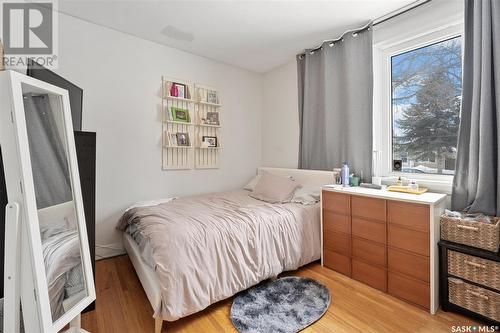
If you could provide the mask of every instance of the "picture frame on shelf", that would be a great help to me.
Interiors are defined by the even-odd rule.
[[[183,98],[187,98],[186,95],[186,90],[187,90],[185,85],[177,83],[174,83],[174,84],[177,88],[178,92],[178,96],[176,97]]]
[[[207,91],[207,100],[205,100],[209,103],[216,104],[218,104],[218,96],[217,91],[212,90],[208,90],[210,91]]]
[[[184,109],[176,107],[171,107],[171,116],[173,121],[179,122],[190,123],[191,121],[190,115],[188,109]]]
[[[177,87],[174,83],[170,83],[169,94],[172,97],[178,97],[178,91]]]
[[[205,124],[210,125],[218,126],[220,125],[219,114],[217,111],[210,111],[206,113]]]
[[[167,118],[163,120],[172,121],[173,119],[172,120],[172,115],[171,111],[170,111],[168,106],[165,106],[164,109],[164,114],[166,117]]]
[[[190,144],[189,133],[185,132],[177,132],[176,135],[177,146],[190,146]]]
[[[210,147],[218,147],[218,140],[216,136],[203,136],[202,138],[202,142],[203,146]]]
[[[175,82],[172,82],[169,90],[170,94],[171,97],[184,98],[189,98],[188,89],[186,85],[184,84],[179,83]]]
[[[167,132],[166,138],[167,144],[168,146],[172,146],[173,147],[177,146],[177,138],[176,133]]]
[[[205,89],[201,88],[197,88],[196,91],[196,97],[197,101],[203,102],[201,101],[206,101],[206,96]]]

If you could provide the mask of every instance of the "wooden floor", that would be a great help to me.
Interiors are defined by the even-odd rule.
[[[432,333],[451,332],[452,325],[472,325],[477,323],[464,317],[451,313],[440,311],[434,316],[424,311],[343,276],[317,264],[313,263],[289,275],[305,276],[318,280],[329,288],[332,296],[332,302],[328,311],[319,321],[302,332],[385,332],[427,332]],[[93,333],[154,332],[153,312],[130,261],[126,255],[109,259],[96,262],[96,285],[97,295],[96,310],[82,315],[82,327]],[[168,333],[179,332],[236,332],[233,327],[229,318],[230,308],[232,300],[229,299],[218,303],[199,313],[174,322],[164,322],[163,331]]]

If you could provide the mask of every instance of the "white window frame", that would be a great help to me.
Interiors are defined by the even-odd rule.
[[[383,181],[391,181],[400,177],[415,180],[420,184],[428,187],[433,190],[438,190],[442,192],[451,193],[451,187],[453,179],[453,175],[422,174],[399,172],[392,171],[392,115],[391,62],[391,58],[396,55],[423,47],[459,36],[463,36],[463,21],[458,20],[422,33],[404,38],[380,42],[374,45],[373,50],[374,71],[373,136],[373,174],[377,177],[381,177]]]

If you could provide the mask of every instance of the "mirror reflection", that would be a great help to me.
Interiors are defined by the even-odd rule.
[[[81,255],[81,250],[76,211],[73,195],[73,190],[71,181],[63,110],[61,96],[34,92],[29,86],[23,86],[23,97],[32,169],[43,254],[52,316],[54,322],[87,295],[85,285]]]

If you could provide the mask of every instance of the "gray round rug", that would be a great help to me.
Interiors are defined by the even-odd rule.
[[[321,318],[328,308],[331,300],[330,293],[326,287],[315,280],[298,277],[285,277],[274,281],[258,285],[243,292],[234,299],[231,309],[231,320],[236,329],[242,333],[262,333],[266,332],[295,333],[305,328]]]

